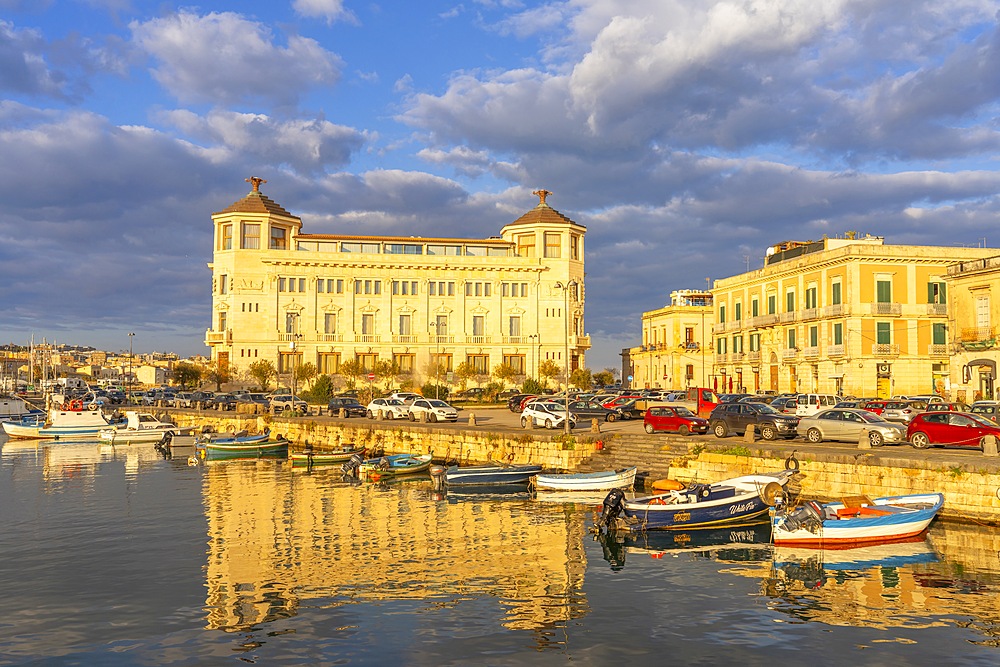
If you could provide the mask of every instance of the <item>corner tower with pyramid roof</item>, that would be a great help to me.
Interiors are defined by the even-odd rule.
[[[538,205],[501,229],[501,235],[483,239],[302,233],[303,222],[260,191],[265,179],[250,177],[251,192],[212,217],[215,231],[212,270],[213,316],[205,338],[215,362],[244,370],[261,359],[275,364],[279,384],[291,386],[293,368],[310,362],[342,388],[374,373],[378,385],[419,388],[429,381],[456,388],[463,363],[484,383],[502,366],[512,367],[517,384],[527,377],[539,378],[539,368],[549,360],[560,370],[582,367],[590,342],[584,331],[584,227],[547,205],[547,190],[537,190]]]

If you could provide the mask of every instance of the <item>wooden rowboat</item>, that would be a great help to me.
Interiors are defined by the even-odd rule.
[[[567,491],[605,491],[618,488],[629,489],[633,487],[637,470],[636,466],[617,470],[581,473],[544,474],[539,473],[536,477],[535,485],[538,490]]]
[[[229,443],[209,442],[201,444],[199,451],[203,459],[212,460],[244,458],[252,458],[275,457],[283,458],[287,456],[289,444],[284,438],[279,437],[279,439],[248,443]]]
[[[392,455],[369,459],[363,462],[359,469],[360,473],[373,479],[415,474],[428,471],[432,463],[432,453],[422,455],[402,454]]]
[[[294,467],[300,467],[334,465],[339,465],[344,463],[350,459],[352,455],[356,454],[363,455],[365,448],[352,443],[344,445],[341,450],[326,451],[301,451],[291,452],[289,456]]]

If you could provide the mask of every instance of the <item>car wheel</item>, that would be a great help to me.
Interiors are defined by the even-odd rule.
[[[884,443],[884,439],[881,433],[874,431],[869,431],[869,443],[871,447],[881,447]]]
[[[609,413],[606,418],[607,422],[612,422],[616,421],[617,417],[615,413]]]
[[[652,424],[648,423],[644,425],[645,432],[649,434],[654,434],[655,430]]]
[[[366,417],[369,419],[374,419],[375,416],[372,410],[368,409],[370,410],[367,410]]]
[[[438,421],[437,416],[435,413],[430,413],[429,416],[429,420],[431,423],[435,423]]]
[[[927,435],[921,432],[915,432],[910,439],[910,443],[914,448],[921,449],[925,449],[931,446]]]
[[[545,421],[545,428],[548,429],[554,429],[555,424],[553,419],[549,419]]]
[[[762,438],[769,441],[775,439],[776,433],[773,425],[767,424],[762,425],[760,430]]]
[[[688,426],[686,425],[681,425],[678,430],[679,435],[683,436],[687,436],[690,434],[690,430]]]
[[[520,420],[522,428],[528,428],[529,424],[528,419],[525,417],[521,417],[521,420]]]
[[[717,422],[713,426],[713,432],[717,438],[723,438],[728,436],[729,432],[728,428],[724,422]]]
[[[812,443],[819,443],[823,440],[821,432],[815,428],[810,428],[807,432],[806,436],[808,441]]]

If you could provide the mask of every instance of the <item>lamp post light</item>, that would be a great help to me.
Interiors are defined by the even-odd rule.
[[[292,333],[289,346],[291,351],[291,365],[292,395],[291,404],[294,411],[297,386],[297,375],[298,367],[296,356],[296,350],[297,340],[301,339],[302,335],[298,333]]]
[[[564,429],[566,434],[569,435],[571,430],[569,407],[569,392],[570,370],[569,346],[570,330],[569,299],[570,290],[575,289],[578,285],[577,281],[572,280],[565,284],[558,282],[555,285],[556,289],[560,289],[564,291],[565,317],[565,359],[564,357],[565,386],[564,409],[565,409],[564,422]]]
[[[432,322],[429,322],[428,326],[434,330],[435,346],[435,358],[434,362],[435,370],[435,398],[440,401],[440,382],[439,378],[440,374],[440,337],[438,334],[438,323],[436,320]]]
[[[128,335],[130,343],[129,350],[129,355],[128,374],[125,379],[126,385],[126,402],[131,406],[131,384],[133,357],[133,340],[135,333],[129,331]]]
[[[532,368],[534,372],[537,380],[537,363],[536,356],[537,346],[536,344],[539,339],[539,334],[535,333],[528,336],[530,341],[531,349],[531,356]]]

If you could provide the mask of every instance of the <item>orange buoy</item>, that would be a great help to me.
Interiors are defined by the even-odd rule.
[[[657,480],[652,483],[652,489],[659,491],[682,490],[686,487],[684,484],[678,481],[670,479],[660,479],[662,480]]]

